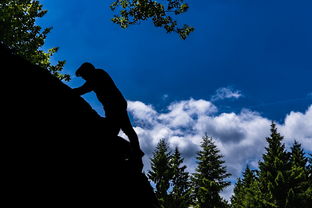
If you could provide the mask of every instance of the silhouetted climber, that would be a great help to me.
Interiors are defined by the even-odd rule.
[[[77,88],[73,89],[76,94],[82,95],[91,91],[95,92],[98,99],[102,104],[104,108],[106,119],[109,124],[112,128],[113,135],[117,135],[120,130],[121,129],[129,138],[132,151],[132,155],[140,169],[142,169],[143,166],[141,158],[142,158],[144,154],[140,148],[138,137],[131,124],[127,111],[127,102],[120,91],[116,86],[114,82],[107,72],[101,69],[97,69],[90,63],[84,63],[76,70],[76,76],[81,77],[86,81],[82,86]]]

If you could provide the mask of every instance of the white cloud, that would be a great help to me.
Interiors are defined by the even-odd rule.
[[[292,112],[290,113],[286,116],[284,124],[279,127],[281,133],[284,137],[289,146],[294,142],[292,141],[296,140],[303,145],[306,150],[312,151],[312,104],[305,113],[297,112]]]
[[[135,119],[142,121],[142,123],[148,124],[151,125],[155,124],[155,118],[157,117],[157,113],[154,109],[153,106],[144,104],[143,102],[137,101],[128,101],[128,111],[130,111]]]
[[[200,100],[190,99],[172,103],[169,105],[166,112],[159,113],[151,106],[138,101],[129,101],[129,111],[133,116],[136,122],[135,129],[139,137],[141,146],[146,155],[143,160],[147,171],[149,167],[149,160],[156,146],[160,139],[166,139],[172,150],[177,146],[180,150],[184,158],[189,171],[194,172],[196,165],[195,157],[200,148],[200,144],[204,135],[212,136],[215,140],[215,143],[223,155],[226,163],[227,170],[232,174],[231,181],[236,180],[240,175],[247,164],[255,168],[263,153],[266,142],[265,138],[269,135],[271,121],[256,112],[244,109],[239,113],[225,113],[219,112],[216,106],[208,100]],[[312,152],[312,104],[307,111],[303,113],[297,112],[291,112],[285,117],[285,121],[278,125],[278,131],[285,137],[285,141],[290,145],[295,138],[302,144],[304,149]],[[232,189],[230,188],[224,194],[228,199]]]
[[[230,87],[222,87],[224,88],[220,88],[216,90],[216,94],[212,96],[211,100],[214,101],[222,100],[227,99],[237,99],[243,96],[239,90],[235,90]]]
[[[173,103],[169,105],[167,113],[163,113],[158,116],[158,118],[162,123],[166,124],[170,127],[175,128],[183,127],[187,127],[193,124],[194,118],[195,117],[199,117],[199,116],[213,113],[217,111],[217,109],[211,102],[203,100],[198,100],[190,99],[190,100]]]

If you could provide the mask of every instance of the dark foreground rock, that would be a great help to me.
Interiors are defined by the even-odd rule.
[[[0,46],[2,94],[1,123],[1,179],[3,194],[3,202],[11,206],[26,206],[37,207],[58,206],[107,207],[139,207],[150,208],[157,207],[156,200],[152,189],[144,174],[137,171],[129,155],[129,143],[122,138],[110,135],[109,125],[81,97],[73,94],[69,87],[54,77],[47,71],[36,66],[13,54],[4,47]]]

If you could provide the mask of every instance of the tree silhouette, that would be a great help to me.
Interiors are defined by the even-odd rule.
[[[35,24],[36,19],[44,16],[48,11],[42,9],[43,6],[36,0],[0,0],[0,43],[3,44],[10,49],[30,62],[48,70],[59,79],[69,81],[70,77],[66,74],[60,74],[66,61],[60,61],[55,65],[51,64],[50,59],[54,53],[58,51],[58,47],[51,48],[46,52],[40,49],[44,44],[45,40],[52,27],[43,29],[39,26]]]
[[[156,188],[155,192],[157,199],[158,197],[159,202],[162,207],[167,207],[166,203],[168,202],[168,190],[170,187],[170,180],[172,179],[173,175],[173,174],[172,170],[170,166],[171,152],[170,154],[168,145],[164,139],[161,139],[157,145],[155,150],[151,159],[151,169],[148,173],[148,178],[155,184]]]
[[[230,182],[224,180],[230,176],[230,175],[226,170],[222,156],[211,138],[205,135],[201,144],[201,149],[197,155],[198,165],[192,179],[194,188],[195,207],[200,208],[220,208],[228,206],[219,194],[226,187],[230,185]]]
[[[170,196],[170,208],[188,208],[192,202],[191,197],[191,189],[192,191],[191,184],[189,174],[186,170],[187,167],[183,164],[184,159],[182,157],[180,153],[178,148],[176,146],[174,153],[173,153],[170,161],[171,165],[171,168],[173,173],[171,182],[172,190],[169,194]]]
[[[234,208],[256,207],[257,207],[257,198],[254,196],[259,196],[260,191],[259,191],[257,182],[255,172],[249,168],[249,166],[248,165],[243,173],[242,178],[238,178],[238,179],[235,185],[234,190],[233,196],[231,198],[231,207]]]
[[[304,151],[301,146],[301,144],[296,141],[295,141],[291,149],[290,161],[291,165],[290,176],[290,187],[288,193],[288,200],[287,198],[288,203],[288,207],[295,208],[306,208],[311,207],[312,203],[311,199],[312,199],[311,195],[309,193],[309,186],[311,189],[311,184],[309,184],[308,179],[308,172],[307,165],[308,159],[309,158],[305,157]]]
[[[177,20],[174,20],[173,15],[178,15],[183,13],[187,11],[189,7],[183,0],[165,0],[160,3],[159,1],[151,0],[116,0],[111,4],[110,8],[117,13],[112,19],[113,22],[119,25],[123,28],[127,28],[129,25],[138,24],[143,21],[151,19],[155,27],[163,27],[168,33],[175,32],[179,34],[182,39],[186,39],[190,33],[194,31],[194,28],[188,25],[178,26]]]
[[[311,184],[309,177],[310,166],[308,161],[310,157],[306,157],[304,151],[296,140],[292,146],[290,153],[286,151],[285,146],[282,142],[283,138],[277,131],[276,125],[272,122],[271,129],[271,135],[266,139],[268,143],[265,154],[263,154],[263,160],[259,164],[259,170],[252,171],[247,167],[246,171],[243,173],[243,177],[238,179],[234,189],[234,194],[231,200],[231,206],[234,208],[244,208],[248,207],[257,208],[304,208],[311,207],[312,203]]]
[[[270,137],[266,138],[268,145],[269,146],[265,148],[266,152],[263,156],[263,161],[259,163],[259,167],[260,171],[259,173],[260,189],[265,195],[265,199],[270,205],[270,206],[285,207],[287,202],[286,200],[287,198],[289,187],[288,181],[289,177],[290,164],[289,159],[289,154],[286,152],[284,143],[282,144],[283,137],[277,131],[276,125],[273,122],[271,125],[271,133]]]

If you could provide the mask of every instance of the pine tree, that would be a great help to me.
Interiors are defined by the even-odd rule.
[[[272,122],[271,129],[271,133],[270,137],[266,138],[269,146],[265,148],[266,152],[263,156],[263,161],[259,163],[259,182],[261,192],[264,193],[265,207],[276,207],[283,208],[287,207],[287,201],[289,193],[289,173],[290,169],[289,154],[285,151],[285,146],[282,142],[283,138],[277,131],[276,125]]]
[[[177,147],[176,148],[172,156],[171,160],[172,178],[171,182],[172,190],[169,194],[170,196],[170,202],[167,203],[168,204],[170,203],[170,207],[173,208],[187,208],[190,206],[191,202],[190,193],[191,195],[191,186],[189,174],[186,170],[187,166],[181,164],[183,164],[183,159]]]
[[[311,207],[311,204],[308,203],[310,202],[311,203],[311,199],[309,196],[308,191],[309,185],[310,187],[308,180],[308,170],[307,166],[308,158],[305,157],[305,155],[304,151],[301,146],[296,140],[291,148],[291,154],[290,161],[291,165],[290,178],[290,187],[288,197],[288,205],[286,206],[293,208],[304,208]]]
[[[300,143],[298,143],[295,139],[293,146],[291,148],[291,153],[290,158],[291,164],[292,166],[296,166],[301,167],[307,171],[307,166],[308,158],[306,157],[305,156],[304,150],[302,148]]]
[[[312,182],[312,154],[308,154],[308,164],[307,168],[308,180],[307,178],[308,182],[308,188],[305,194],[306,195],[308,207],[312,207],[312,184],[311,186]]]
[[[270,137],[266,138],[268,145],[266,148],[266,152],[263,156],[263,161],[259,163],[259,171],[255,171],[256,175],[248,167],[243,174],[243,177],[238,179],[234,189],[234,194],[231,200],[233,208],[305,208],[312,207],[312,199],[311,195],[312,191],[311,184],[311,163],[307,161],[312,159],[305,157],[304,151],[301,146],[296,140],[291,148],[291,153],[286,152],[285,147],[282,143],[283,138],[277,131],[276,125],[272,122],[271,129],[271,133]]]
[[[231,199],[231,207],[235,208],[239,208],[252,207],[255,202],[254,196],[256,191],[254,190],[257,188],[256,183],[256,177],[254,171],[253,171],[247,166],[243,174],[242,178],[238,178],[238,180],[235,185],[234,189],[234,193]]]
[[[195,207],[200,208],[221,208],[227,206],[225,202],[219,194],[226,187],[230,185],[230,182],[224,180],[230,176],[230,175],[226,170],[222,156],[211,138],[205,135],[201,144],[201,149],[198,153],[196,158],[198,161],[198,165],[192,179],[194,188]]]
[[[231,207],[234,208],[243,208],[244,206],[243,207],[245,192],[245,187],[243,186],[243,182],[241,178],[238,178],[236,183],[235,184],[233,192],[233,196],[231,198]]]
[[[158,199],[161,206],[162,207],[166,208],[168,207],[167,202],[169,201],[168,190],[170,187],[170,180],[172,179],[173,175],[172,169],[170,166],[171,154],[170,154],[168,145],[164,139],[162,139],[158,143],[151,159],[151,169],[148,173],[148,178],[155,184],[156,188],[155,192],[156,196]]]

